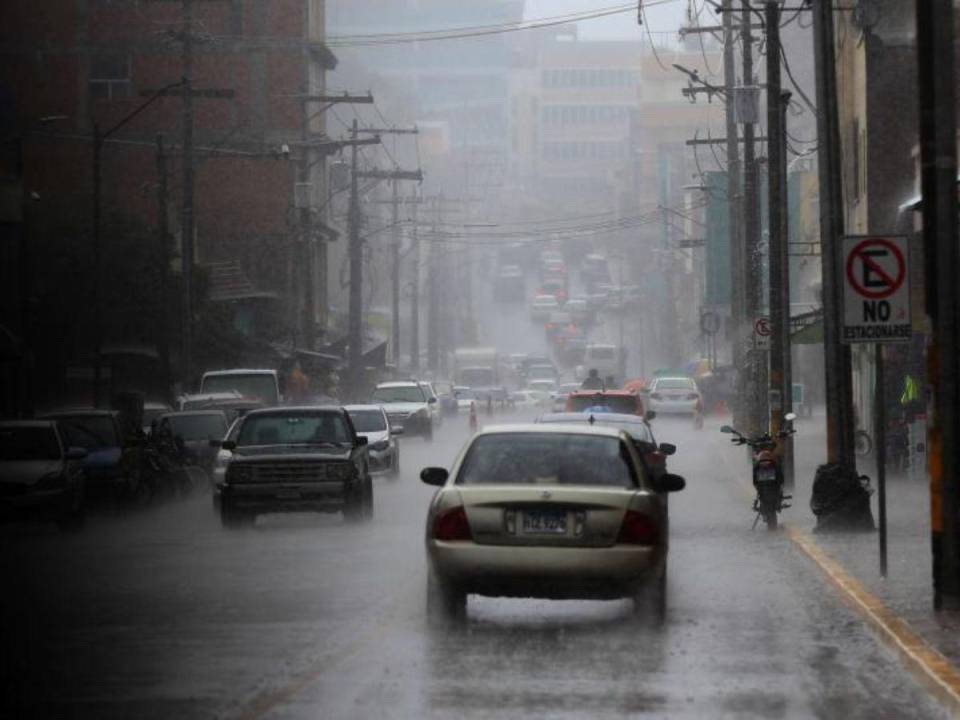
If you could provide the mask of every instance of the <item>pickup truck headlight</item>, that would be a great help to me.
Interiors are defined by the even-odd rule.
[[[250,482],[253,478],[253,468],[248,466],[238,465],[234,463],[230,463],[227,467],[226,479],[228,483],[241,482]]]
[[[337,463],[328,465],[328,477],[334,480],[338,480],[343,481],[351,479],[355,473],[355,469],[353,463]]]

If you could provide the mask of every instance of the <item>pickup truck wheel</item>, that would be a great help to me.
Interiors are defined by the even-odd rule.
[[[652,578],[639,587],[633,598],[635,615],[639,621],[655,626],[660,625],[664,622],[666,614],[667,577],[665,565],[659,578]]]
[[[374,510],[373,487],[372,480],[368,475],[368,477],[364,484],[362,500],[362,510],[361,519],[365,521],[373,520]]]
[[[221,524],[223,528],[230,529],[234,529],[252,526],[255,520],[255,514],[241,511],[233,507],[231,503],[221,500],[220,509]]]

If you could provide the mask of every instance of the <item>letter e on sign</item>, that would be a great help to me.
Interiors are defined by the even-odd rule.
[[[848,236],[843,239],[843,322],[840,341],[848,343],[870,342],[908,342],[912,336],[907,238],[902,236]]]

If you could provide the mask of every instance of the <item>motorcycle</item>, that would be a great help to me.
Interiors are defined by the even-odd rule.
[[[728,425],[720,427],[721,432],[735,435],[730,441],[737,445],[748,445],[752,452],[752,480],[757,493],[752,508],[757,513],[753,526],[762,518],[770,531],[776,530],[778,526],[778,513],[791,506],[784,501],[791,500],[792,496],[783,494],[784,484],[783,472],[776,452],[779,440],[796,433],[791,422],[797,418],[793,412],[783,417],[788,425],[773,436],[769,432],[750,438]]]

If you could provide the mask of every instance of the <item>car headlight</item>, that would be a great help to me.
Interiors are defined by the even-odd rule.
[[[386,440],[381,440],[370,445],[369,448],[376,451],[383,451],[387,450],[389,446],[389,442]]]

